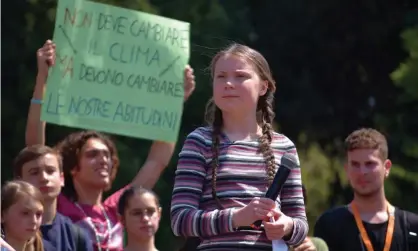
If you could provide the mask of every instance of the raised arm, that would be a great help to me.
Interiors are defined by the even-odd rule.
[[[309,230],[305,209],[302,187],[301,175],[301,171],[300,167],[291,170],[290,174],[283,187],[280,198],[281,202],[281,211],[286,215],[292,218],[293,222],[293,230],[291,236],[283,239],[290,245],[297,245],[303,242],[307,235]],[[292,142],[293,147],[290,150],[291,153],[295,154],[299,163],[298,153]]]
[[[42,103],[47,80],[49,67],[55,64],[55,44],[51,40],[47,40],[43,46],[37,52],[37,59],[38,71],[35,86],[30,104],[26,126],[25,139],[27,146],[38,144],[45,145],[45,125],[46,123],[40,120],[41,114],[41,107]]]
[[[172,157],[175,147],[175,143],[171,143],[165,142],[155,141],[152,145],[148,155],[147,159],[142,167],[132,182],[132,185],[140,185],[146,188],[151,189],[154,187],[160,176],[165,169],[168,165]],[[195,88],[195,78],[193,74],[193,70],[190,66],[186,66],[184,73],[184,100],[186,101],[190,96],[193,92]]]
[[[234,231],[232,220],[233,208],[221,210],[203,210],[199,209],[199,204],[202,194],[202,190],[206,174],[206,160],[204,155],[205,143],[202,133],[198,129],[189,134],[179,155],[179,159],[176,173],[171,205],[171,226],[173,231],[176,236],[198,236],[202,237],[207,236],[212,236]]]

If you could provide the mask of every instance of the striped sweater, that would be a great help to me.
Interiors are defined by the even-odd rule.
[[[212,130],[208,127],[201,127],[189,134],[179,155],[179,160],[176,172],[171,208],[171,227],[176,236],[194,237],[195,235],[203,240],[198,249],[202,251],[241,250],[271,250],[271,241],[266,238],[265,232],[249,231],[237,231],[232,228],[232,210],[249,203],[254,197],[264,197],[268,187],[266,178],[265,163],[262,154],[258,152],[258,141],[230,141],[225,134],[221,135],[219,150],[219,166],[217,174],[217,195],[225,209],[218,209],[211,192],[212,187],[211,182],[212,178],[211,171],[212,154],[211,147],[212,142],[211,137]],[[301,175],[300,168],[292,170],[276,202],[277,206],[285,214],[293,218],[294,222],[294,230],[291,238],[286,242],[290,245],[301,243],[308,233],[308,228],[301,184]],[[271,144],[275,157],[276,166],[279,167],[281,156],[286,152],[297,153],[294,143],[283,135],[275,133]]]

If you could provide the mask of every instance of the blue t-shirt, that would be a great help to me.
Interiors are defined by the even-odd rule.
[[[73,224],[71,220],[65,216],[57,213],[55,218],[52,224],[46,225],[42,225],[40,228],[43,236],[44,242],[44,250],[47,251],[93,251],[93,246],[92,242],[88,237],[84,230],[77,226]]]

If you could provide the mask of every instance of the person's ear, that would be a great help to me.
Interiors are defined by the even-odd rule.
[[[268,81],[261,81],[260,89],[259,94],[259,96],[263,96],[267,93],[268,89]]]
[[[62,171],[60,174],[60,179],[61,187],[64,187],[65,183],[64,174]]]
[[[385,169],[385,178],[388,178],[392,165],[392,162],[388,159],[386,159],[383,164],[383,165]]]

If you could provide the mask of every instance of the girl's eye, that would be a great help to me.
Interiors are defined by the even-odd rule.
[[[143,216],[145,215],[149,217],[151,217],[155,214],[157,210],[154,208],[146,208],[148,209],[136,210],[135,210],[133,214],[136,216],[144,217]]]
[[[39,174],[39,171],[37,170],[35,171],[30,172],[31,177],[32,176],[35,176]]]
[[[238,73],[236,76],[239,78],[249,78],[252,77],[248,74],[242,73]]]

